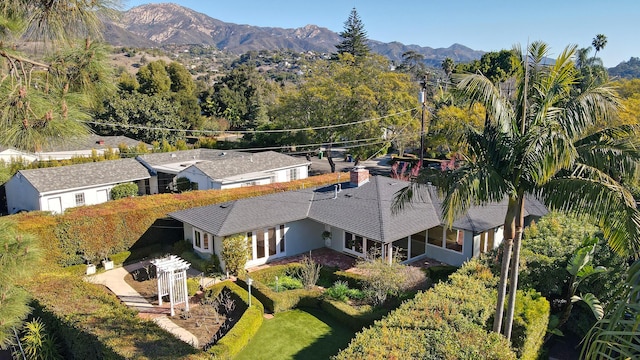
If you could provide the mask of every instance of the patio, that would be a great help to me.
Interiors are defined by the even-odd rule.
[[[324,266],[340,268],[338,269],[345,271],[353,271],[358,258],[334,250],[329,248],[320,248],[311,251],[310,253],[301,254],[275,260],[266,264],[253,267],[247,269],[248,272],[258,271],[275,265],[281,265],[300,261],[305,256],[309,256],[316,262]],[[425,269],[432,266],[447,265],[431,258],[422,257],[406,264],[410,266],[419,267]]]

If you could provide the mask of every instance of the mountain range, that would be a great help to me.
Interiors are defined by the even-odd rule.
[[[313,51],[323,53],[332,53],[336,51],[335,46],[342,40],[338,34],[326,28],[313,25],[307,25],[301,28],[289,29],[274,27],[261,27],[224,22],[182,6],[170,3],[148,4],[135,7],[121,13],[117,20],[105,20],[105,39],[114,46],[137,47],[154,47],[172,44],[180,45],[191,44],[212,45],[219,49],[233,53],[240,54],[253,50],[268,50],[289,49],[295,51]],[[403,52],[413,51],[424,55],[426,64],[435,67],[440,67],[442,61],[447,57],[452,58],[456,63],[469,61],[480,58],[484,52],[471,49],[459,44],[454,44],[448,48],[435,48],[407,45],[397,42],[386,43],[370,39],[370,46],[373,52],[386,56],[392,60],[401,61]]]

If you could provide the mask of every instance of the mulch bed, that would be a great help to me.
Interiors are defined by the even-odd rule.
[[[195,336],[198,340],[200,348],[206,348],[214,343],[227,333],[240,318],[244,311],[242,307],[235,306],[231,312],[227,312],[222,304],[212,304],[203,300],[204,296],[201,292],[189,299],[189,313],[184,312],[184,304],[178,305],[175,312],[176,315],[170,318],[172,322],[188,331]],[[132,287],[142,296],[153,305],[158,306],[157,289],[157,281],[154,277],[150,279],[146,276],[140,276],[144,271],[136,273],[137,281],[132,274],[136,271],[133,271],[125,276],[125,281]],[[168,306],[168,298],[166,304],[163,300],[163,307]],[[233,305],[241,303],[236,300]],[[220,298],[225,298],[222,292]],[[233,295],[229,295],[233,300]]]

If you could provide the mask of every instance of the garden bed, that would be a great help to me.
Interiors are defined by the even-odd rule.
[[[213,291],[198,292],[195,296],[191,296],[189,300],[189,312],[184,311],[184,305],[179,305],[176,310],[176,315],[170,318],[176,325],[188,331],[198,339],[199,347],[205,349],[223,337],[241,317],[246,308],[245,304],[237,299],[237,295],[226,289],[218,289],[218,291]],[[149,268],[142,267],[128,273],[125,277],[126,282],[151,304],[158,307],[158,295],[157,280],[153,272],[149,273]],[[168,304],[168,297],[164,297],[166,302],[162,305]]]

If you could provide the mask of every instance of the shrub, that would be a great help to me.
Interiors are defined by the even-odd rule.
[[[200,283],[198,279],[196,278],[188,278],[187,281],[187,292],[189,296],[194,296],[200,289]]]
[[[191,264],[191,267],[201,272],[205,273],[207,269],[210,265],[210,261],[203,259],[193,252],[188,251],[181,254],[180,253],[180,257]]]
[[[176,179],[176,190],[181,193],[187,191],[192,190],[192,184],[190,180],[188,178],[184,177],[180,177]]]
[[[347,348],[339,353],[335,359],[374,358],[383,353],[388,358],[471,359],[516,359],[516,352],[512,351],[507,340],[499,334],[487,331],[487,322],[491,319],[496,301],[495,287],[497,280],[488,268],[473,260],[464,265],[460,270],[450,276],[450,282],[441,282],[428,291],[419,293],[411,300],[406,301],[398,308],[369,328],[358,333]],[[513,332],[524,334],[525,340],[519,343],[514,340],[517,353],[523,355],[537,353],[540,345],[540,328],[546,328],[545,322],[548,317],[548,302],[538,295],[520,292],[520,296],[530,299],[524,301],[526,309],[517,308],[516,318],[522,319],[523,325]]]
[[[116,200],[129,197],[136,196],[139,190],[137,185],[133,183],[125,183],[119,184],[114,186],[111,190],[110,196],[112,200]]]
[[[537,292],[531,290],[524,292],[518,292],[516,296],[516,305],[512,335],[512,343],[517,355],[519,359],[526,360],[533,360],[538,359],[539,355],[548,327],[550,308],[549,302]]]
[[[37,236],[47,264],[67,266],[85,263],[81,255],[83,250],[102,246],[106,255],[128,250],[132,251],[132,259],[147,256],[138,249],[147,246],[155,246],[167,252],[162,245],[157,244],[158,238],[174,232],[164,229],[157,231],[151,226],[164,219],[171,212],[192,207],[209,205],[238,199],[305,187],[311,187],[335,182],[338,174],[326,174],[290,182],[222,190],[194,191],[177,194],[163,194],[139,197],[128,197],[96,205],[67,209],[64,214],[54,216],[47,212],[31,212],[9,216],[15,219],[19,230],[28,232]]]
[[[114,254],[109,257],[114,263],[114,265],[121,265],[125,263],[131,255],[131,251],[123,251],[118,253]]]
[[[223,238],[223,248],[221,252],[222,259],[225,263],[225,267],[228,272],[235,275],[240,275],[244,270],[245,265],[248,260],[248,248],[246,239],[244,234],[237,234]]]
[[[277,282],[277,286],[275,279],[267,285],[272,289],[278,292],[288,290],[301,289],[304,287],[302,282],[298,279],[294,277],[286,275],[282,275],[284,276],[279,276]]]
[[[290,310],[297,307],[318,307],[321,294],[319,290],[314,290],[298,289],[279,292],[275,292],[267,285],[260,280],[263,276],[255,273],[251,273],[253,280],[252,293],[264,306],[269,311],[275,313]],[[246,279],[246,275],[241,275],[238,279],[238,283],[247,288]],[[281,266],[278,271],[284,271],[289,266]],[[269,279],[273,278],[271,275]]]
[[[397,296],[402,292],[416,287],[425,280],[425,274],[419,269],[401,264],[395,260],[390,264],[381,258],[361,260],[355,265],[363,274],[364,279],[362,281],[365,292],[369,294],[370,302],[374,305],[379,305],[385,302],[388,295]]]
[[[300,278],[305,289],[309,290],[313,288],[316,284],[320,276],[320,272],[322,267],[321,265],[316,263],[311,257],[304,256],[300,262],[301,266],[298,272],[299,278]]]
[[[451,274],[458,270],[458,268],[454,266],[444,265],[438,265],[429,267],[425,270],[426,276],[429,277],[434,284],[439,282],[446,281]]]
[[[324,294],[331,299],[346,302],[348,301],[349,297],[348,295],[350,290],[346,282],[342,281],[336,281],[332,287],[326,290]]]
[[[383,318],[390,310],[386,308],[376,307],[375,308],[369,305],[360,306],[357,308],[338,300],[325,299],[321,300],[320,307],[327,313],[340,322],[346,325],[355,331],[359,331],[368,326],[372,325],[375,321]]]

